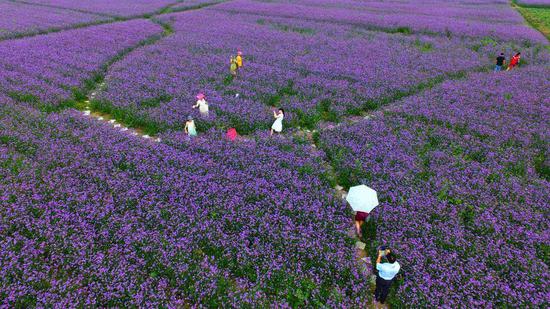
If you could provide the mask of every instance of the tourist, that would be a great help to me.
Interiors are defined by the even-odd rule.
[[[236,59],[232,56],[230,58],[230,72],[233,77],[236,77],[238,68]]]
[[[400,269],[400,265],[396,260],[396,256],[392,253],[390,249],[382,249],[384,250],[379,250],[378,255],[376,262],[376,269],[378,270],[378,274],[376,279],[375,300],[383,305],[389,293],[390,288],[393,281]],[[386,263],[381,263],[382,258],[384,255],[388,262]]]
[[[271,128],[271,134],[272,136],[274,132],[279,133],[281,133],[283,128],[283,124],[282,124],[284,117],[284,111],[282,108],[277,111],[279,112],[273,111],[273,115],[275,119],[275,120]]]
[[[187,121],[186,121],[184,130],[186,134],[190,137],[194,137],[197,136],[197,133],[195,124],[192,116],[188,116]]]
[[[238,50],[236,59],[237,69],[240,70],[243,66],[243,64],[242,51]]]
[[[357,236],[361,239],[362,239],[362,226],[365,222],[367,219],[369,215],[370,214],[365,212],[359,211],[357,211],[355,215],[355,223]]]
[[[504,53],[500,53],[500,54],[496,59],[496,65],[494,69],[495,72],[497,72],[501,71],[505,61],[505,58]]]
[[[518,65],[521,57],[521,53],[519,52],[513,56],[510,61],[509,65],[507,69],[508,72]]]
[[[238,135],[238,134],[235,128],[229,128],[226,133],[226,137],[231,141],[235,141],[237,139]]]
[[[198,99],[196,103],[193,107],[194,108],[198,107],[201,115],[204,117],[207,117],[209,113],[209,110],[208,103],[205,99],[205,95],[201,93],[200,93],[195,97]]]

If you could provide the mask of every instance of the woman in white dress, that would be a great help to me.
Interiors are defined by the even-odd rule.
[[[271,128],[271,134],[272,136],[274,132],[279,133],[281,133],[283,128],[282,121],[283,123],[284,115],[284,111],[282,108],[277,111],[279,112],[273,111],[273,113],[275,120]]]
[[[195,97],[197,98],[197,102],[196,103],[192,108],[197,108],[198,106],[201,116],[206,117],[208,116],[209,112],[208,102],[205,99],[205,95],[201,93],[200,93]]]

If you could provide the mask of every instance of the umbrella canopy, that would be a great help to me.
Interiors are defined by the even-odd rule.
[[[237,138],[238,134],[235,128],[231,128],[227,131],[226,135],[229,140],[233,141]]]
[[[379,204],[377,196],[377,192],[371,188],[364,185],[358,185],[350,188],[348,195],[346,197],[347,202],[348,202],[354,211],[359,211],[369,213]]]

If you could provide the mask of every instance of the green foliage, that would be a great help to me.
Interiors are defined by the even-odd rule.
[[[337,113],[332,109],[332,103],[329,99],[324,99],[318,104],[316,108],[321,120],[332,122],[337,122],[339,121],[339,117]]]
[[[146,108],[151,108],[158,107],[163,103],[165,103],[171,100],[172,98],[170,95],[166,94],[162,94],[160,95],[152,98],[146,99],[140,102],[139,103],[140,106]]]
[[[429,52],[433,50],[433,44],[428,42],[424,42],[417,38],[414,42],[414,46],[422,52]]]
[[[526,165],[524,161],[519,161],[515,162],[511,162],[507,164],[506,165],[505,172],[507,176],[524,177],[525,177],[527,170],[527,169]]]
[[[412,32],[412,30],[408,27],[400,27],[396,28],[393,32],[398,33],[407,34],[411,34]]]
[[[536,254],[537,257],[543,261],[546,265],[550,266],[550,245],[545,243],[537,243],[539,244],[535,244]]]
[[[465,228],[469,229],[473,228],[473,227],[475,223],[476,213],[475,208],[471,205],[467,205],[461,209],[458,215],[462,223]]]
[[[37,149],[37,146],[30,142],[22,140],[14,136],[2,135],[0,135],[0,144],[2,144],[13,147],[19,153],[26,155],[32,156],[36,153]]]
[[[550,7],[526,7],[523,6],[518,8],[518,10],[524,17],[528,23],[538,30],[550,40]]]

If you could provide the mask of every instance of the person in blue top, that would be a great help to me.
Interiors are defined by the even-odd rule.
[[[389,293],[390,288],[393,281],[400,269],[400,264],[396,261],[396,257],[389,248],[384,250],[379,250],[378,257],[376,261],[376,269],[378,270],[378,274],[376,280],[375,300],[383,305]],[[382,257],[386,257],[388,263],[381,263]]]

